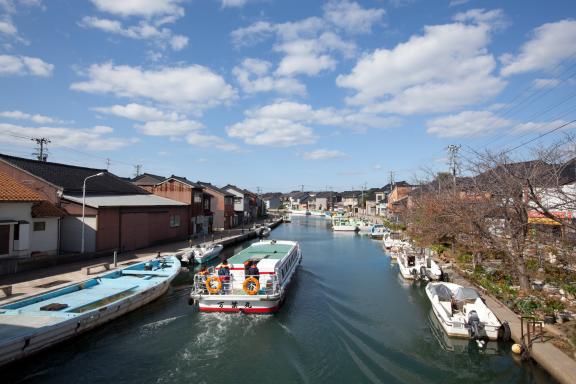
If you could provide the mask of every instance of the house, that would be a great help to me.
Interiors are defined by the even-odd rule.
[[[65,213],[49,202],[39,193],[5,174],[0,172],[0,257],[28,257],[39,254],[54,255],[58,253],[59,241],[59,222]]]
[[[310,209],[315,210],[321,211],[332,210],[334,206],[340,199],[340,194],[336,192],[328,191],[325,191],[311,194],[310,203]]]
[[[287,201],[289,210],[309,210],[309,204],[311,197],[309,192],[293,191],[287,195]]]
[[[221,188],[225,191],[233,195],[234,197],[234,209],[235,213],[234,220],[234,226],[247,223],[251,220],[250,211],[250,198],[244,189],[242,189],[234,185],[229,184]]]
[[[267,193],[261,196],[267,210],[271,209],[276,210],[280,208],[283,204],[282,198],[282,194],[280,193]]]
[[[154,186],[162,182],[167,179],[165,177],[147,173],[137,176],[129,181],[133,182],[132,183],[147,191],[152,193]]]
[[[401,221],[403,220],[408,207],[409,195],[410,191],[412,191],[414,187],[405,183],[396,183],[392,188],[392,190],[388,196],[387,207],[387,213],[388,217],[395,221]]]
[[[44,199],[63,210],[66,214],[61,220],[61,233],[60,250],[64,252],[101,252],[114,250],[127,251],[146,247],[163,242],[186,238],[188,234],[188,228],[185,224],[190,220],[187,206],[180,202],[156,196],[104,170],[21,158],[0,154],[0,170],[41,195]],[[86,193],[85,205],[82,196],[84,184]]]
[[[203,191],[205,189],[202,185],[192,182],[184,177],[172,175],[155,186],[152,191],[155,195],[178,201],[187,205],[189,209],[188,215],[189,219],[184,225],[188,227],[188,233],[194,236],[207,234],[212,232],[214,219],[211,205],[212,195]]]
[[[224,230],[232,228],[234,225],[234,195],[209,183],[199,181],[196,183],[204,188],[204,193],[211,195],[211,210],[213,214],[213,230]]]
[[[345,191],[341,193],[342,200],[338,204],[338,206],[347,212],[353,213],[357,213],[359,205],[359,200],[361,196],[362,192],[360,191]]]

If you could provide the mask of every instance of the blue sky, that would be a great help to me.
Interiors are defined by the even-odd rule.
[[[338,190],[385,185],[392,170],[396,179],[411,180],[423,174],[423,169],[446,170],[446,147],[450,144],[462,145],[461,155],[469,156],[471,150],[501,150],[514,147],[576,117],[576,20],[576,3],[571,1],[389,0],[374,1],[186,0],[98,0],[82,1],[0,0],[0,152],[29,158],[36,145],[28,138],[49,137],[49,160],[105,169],[108,158],[112,173],[132,177],[136,163],[142,165],[142,171],[164,175],[174,174],[221,185],[231,183],[261,191],[322,190],[328,187]],[[547,143],[574,129],[571,125],[534,143]],[[526,145],[513,153],[520,158],[528,156]]]

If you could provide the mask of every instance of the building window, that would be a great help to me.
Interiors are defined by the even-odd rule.
[[[200,194],[194,194],[194,203],[202,203],[202,195]]]
[[[46,222],[34,222],[33,225],[33,231],[45,231]]]
[[[204,201],[204,208],[205,210],[209,210],[210,208],[210,199],[208,198],[207,197]]]
[[[170,215],[170,227],[174,228],[175,227],[180,227],[181,224],[180,215],[176,215],[178,214],[174,215]]]

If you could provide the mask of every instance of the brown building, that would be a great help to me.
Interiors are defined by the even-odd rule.
[[[188,237],[189,210],[186,204],[156,196],[104,170],[20,158],[0,154],[0,170],[40,194],[50,202],[64,210],[67,214],[61,219],[60,240],[60,250],[67,252],[81,252],[83,242],[85,252],[116,250],[127,251],[145,247],[158,243]],[[86,182],[86,199],[84,219],[82,221],[82,190]]]
[[[234,210],[234,195],[209,183],[198,181],[197,184],[205,188],[204,192],[209,194],[212,196],[211,207],[213,214],[213,230],[224,230],[232,228],[235,213]]]
[[[200,235],[212,232],[213,222],[213,214],[211,208],[211,203],[212,195],[208,193],[204,192],[204,187],[185,178],[172,175],[154,187],[152,192],[156,195],[178,201],[187,205],[189,210],[188,231],[191,235]]]
[[[155,175],[147,173],[142,174],[136,177],[131,180],[132,183],[147,191],[152,193],[154,186],[166,180],[166,178],[162,176]]]

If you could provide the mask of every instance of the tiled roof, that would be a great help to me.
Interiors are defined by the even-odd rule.
[[[215,186],[207,182],[197,181],[196,183],[202,186],[212,190],[226,196],[235,196],[229,192],[225,190]]]
[[[41,195],[30,188],[18,182],[14,179],[3,173],[0,173],[0,201],[39,201],[43,200]]]
[[[132,182],[135,182],[140,180],[144,178],[152,179],[156,181],[158,183],[163,181],[167,179],[166,178],[162,176],[152,174],[148,173],[144,173],[131,179]]]
[[[193,188],[202,188],[202,186],[189,180],[185,177],[181,177],[173,175],[169,177],[164,181],[168,181],[171,179],[178,181],[187,185]]]
[[[57,217],[62,217],[67,214],[62,210],[51,203],[47,201],[43,201],[35,203],[32,207],[31,214],[33,218]]]
[[[86,195],[102,195],[149,194],[146,191],[131,183],[124,181],[118,177],[102,169],[89,168],[56,163],[33,160],[16,157],[0,154],[0,159],[28,172],[46,181],[63,189],[65,194],[74,195],[81,195],[83,183],[86,177],[94,175],[104,171],[104,175],[92,178],[87,182]]]

